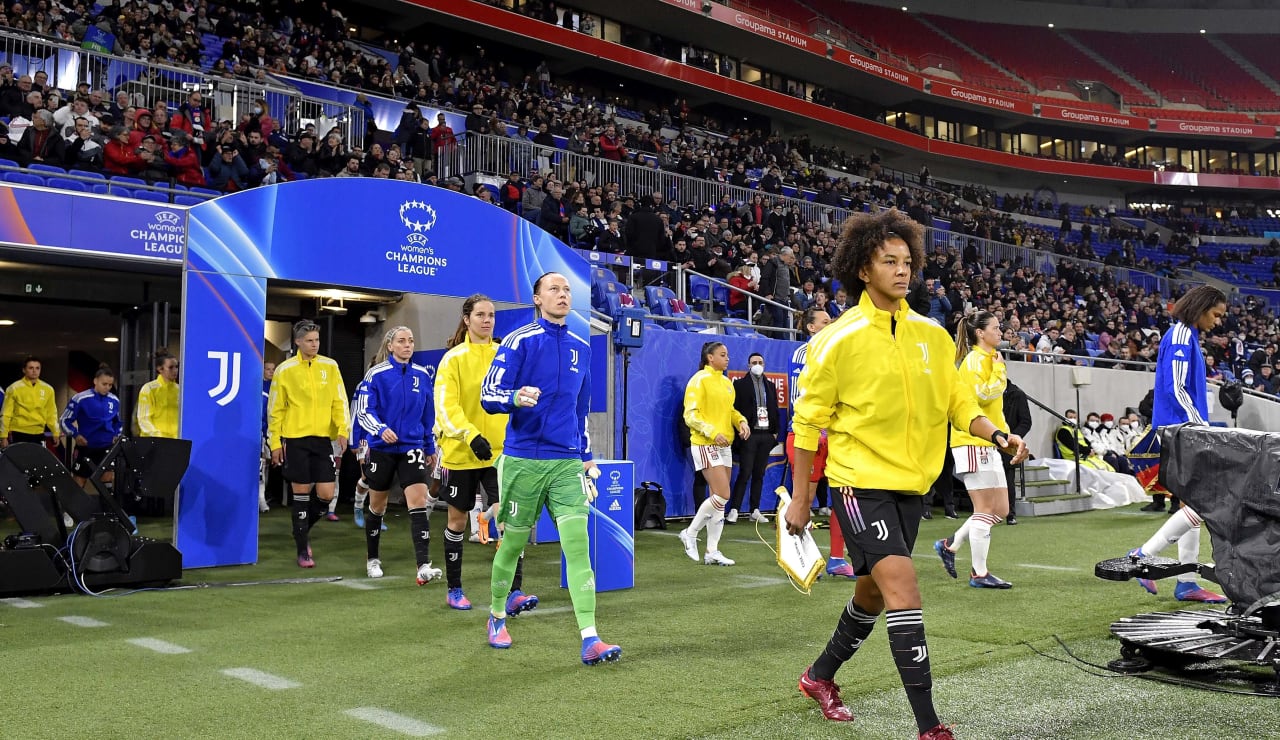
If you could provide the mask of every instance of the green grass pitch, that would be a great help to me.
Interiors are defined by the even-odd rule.
[[[513,648],[493,651],[484,640],[491,547],[467,543],[463,578],[475,609],[465,613],[446,608],[443,583],[416,587],[404,510],[392,512],[383,547],[385,580],[364,579],[364,543],[344,504],[342,522],[319,522],[312,537],[317,566],[312,572],[295,567],[287,512],[276,508],[262,518],[261,561],[257,566],[186,571],[184,584],[337,576],[366,588],[329,583],[262,585],[139,593],[111,599],[72,595],[34,597],[35,609],[0,603],[0,655],[6,668],[0,694],[0,737],[19,738],[378,738],[439,730],[442,737],[616,738],[915,738],[915,727],[888,650],[882,623],[837,679],[857,721],[830,724],[796,688],[796,678],[821,649],[853,587],[851,581],[822,579],[808,597],[793,591],[748,522],[726,527],[721,549],[739,563],[733,568],[706,567],[686,559],[672,530],[638,534],[636,589],[599,595],[598,624],[602,638],[623,646],[622,662],[589,668],[579,663],[580,644],[567,594],[559,588],[559,548],[553,543],[527,549],[525,589],[542,597],[538,611],[510,620]],[[1266,736],[1279,708],[1271,699],[1215,693],[1085,669],[1064,654],[1055,635],[1083,659],[1100,664],[1119,656],[1107,626],[1118,617],[1179,608],[1170,596],[1151,597],[1134,584],[1094,579],[1092,564],[1143,542],[1163,519],[1131,508],[1022,521],[993,531],[991,569],[1016,585],[1011,591],[979,591],[946,576],[930,546],[959,523],[939,518],[924,522],[916,549],[939,715],[963,738],[1209,738]],[[345,713],[371,707],[420,722],[391,730]],[[265,688],[223,674],[236,668],[250,668],[289,681],[288,688]],[[190,651],[163,655],[130,643],[135,638],[157,638]],[[432,514],[434,559],[441,565],[443,513]],[[107,626],[81,627],[58,619],[67,616],[92,618]],[[968,568],[967,548],[956,565]]]

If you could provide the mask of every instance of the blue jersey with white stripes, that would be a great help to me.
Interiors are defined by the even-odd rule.
[[[1176,321],[1165,333],[1160,344],[1157,357],[1152,425],[1156,428],[1185,423],[1204,425],[1208,423],[1206,367],[1200,347],[1198,330]]]
[[[426,367],[411,363],[401,363],[392,358],[369,369],[360,385],[356,397],[357,422],[368,434],[369,448],[390,453],[401,453],[420,448],[428,455],[435,453],[435,446],[431,431],[434,424],[434,405],[431,394],[432,383]],[[398,441],[390,445],[382,439],[382,432],[389,428],[397,435]]]
[[[505,413],[510,415],[503,454],[530,459],[554,459],[579,458],[584,461],[592,459],[586,420],[590,410],[591,380],[590,376],[591,348],[587,340],[569,331],[568,327],[541,318],[513,332],[504,339],[483,382],[481,393],[481,406],[490,414]],[[532,407],[516,406],[515,393],[524,386],[538,387],[542,392],[537,405]]]
[[[60,419],[60,424],[64,433],[70,437],[77,435],[84,436],[88,447],[94,449],[103,449],[111,447],[116,437],[121,434],[123,426],[120,414],[120,401],[113,393],[99,394],[92,389],[75,394],[68,403]]]

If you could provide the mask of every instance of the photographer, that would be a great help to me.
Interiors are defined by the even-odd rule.
[[[233,144],[221,144],[219,150],[219,154],[210,162],[208,186],[224,192],[233,192],[248,187],[249,169]]]

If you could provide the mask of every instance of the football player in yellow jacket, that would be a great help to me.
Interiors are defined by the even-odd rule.
[[[832,493],[832,508],[842,529],[857,578],[854,592],[822,654],[800,675],[799,690],[819,703],[825,717],[841,722],[853,719],[832,679],[868,636],[884,610],[890,648],[923,740],[949,740],[953,733],[939,721],[932,701],[932,681],[918,586],[910,556],[921,520],[923,497],[943,465],[949,423],[996,444],[1019,461],[1027,454],[1025,444],[1016,435],[1007,435],[983,415],[972,394],[958,383],[954,342],[939,325],[909,309],[905,297],[924,257],[923,227],[894,208],[879,214],[855,214],[846,221],[831,265],[836,279],[851,293],[861,293],[859,301],[817,336],[809,347],[794,418],[793,504],[785,512],[788,531],[797,535],[810,525],[810,498],[807,485],[821,430],[828,430],[827,473]]]
[[[434,394],[437,432],[442,457],[440,495],[449,505],[445,537],[447,604],[453,609],[468,610],[472,608],[462,588],[461,572],[464,534],[477,492],[481,491],[491,519],[499,500],[498,479],[494,463],[502,454],[508,419],[508,414],[489,414],[482,409],[480,401],[482,382],[499,349],[501,338],[494,337],[495,305],[486,295],[474,294],[464,301],[459,324],[437,369]],[[538,597],[521,592],[523,554],[517,562],[507,603],[507,615],[532,610],[538,603]],[[488,536],[488,521],[481,521],[482,539]]]
[[[43,363],[35,357],[28,357],[23,364],[23,377],[4,390],[0,416],[0,448],[11,442],[30,442],[43,445],[45,429],[51,430],[55,444],[61,436],[54,388],[40,378]]]
[[[157,377],[143,386],[139,393],[135,414],[135,425],[140,436],[176,439],[179,433],[179,361],[165,349],[157,350],[155,361]]]
[[[707,550],[702,560],[707,564],[731,566],[736,563],[719,552],[719,542],[724,524],[725,508],[730,497],[730,477],[733,465],[731,447],[735,431],[744,441],[751,433],[748,421],[734,406],[736,393],[731,381],[724,374],[729,362],[728,350],[722,342],[707,342],[701,349],[700,369],[687,383],[683,404],[683,418],[690,431],[691,443],[690,449],[696,472],[701,471],[707,481],[710,494],[700,506],[689,526],[678,534],[688,556],[695,561],[699,561],[697,535],[705,525],[708,532]]]
[[[299,567],[315,567],[309,543],[309,531],[324,514],[335,494],[335,453],[339,458],[345,450],[349,428],[347,397],[338,365],[333,359],[319,355],[320,339],[319,325],[305,319],[294,324],[292,335],[298,352],[278,365],[274,374],[269,395],[268,443],[274,465],[282,465],[284,477],[290,482],[292,493],[292,520]]]
[[[990,440],[974,436],[965,429],[954,427],[951,431],[951,450],[954,460],[954,473],[964,482],[974,506],[974,514],[949,538],[936,541],[933,545],[949,575],[956,579],[955,554],[967,539],[971,546],[971,570],[969,584],[976,588],[1008,589],[1013,585],[988,572],[987,563],[992,528],[1008,515],[1008,488],[1000,452]],[[997,349],[1001,336],[1000,320],[990,312],[977,311],[963,318],[957,329],[957,359],[960,384],[975,398],[984,416],[1006,433],[1009,429],[1003,414],[1003,398],[1007,383],[1006,367]]]

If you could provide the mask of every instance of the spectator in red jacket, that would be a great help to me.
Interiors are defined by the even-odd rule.
[[[615,126],[611,124],[606,127],[604,132],[599,138],[600,156],[605,159],[616,161],[620,161],[626,158],[627,151],[624,145],[625,141],[625,137],[617,134]]]
[[[430,134],[433,154],[438,158],[442,148],[456,146],[457,140],[453,130],[448,124],[444,113],[439,113],[437,117],[437,126],[432,128]]]
[[[153,124],[154,115],[150,110],[142,109],[137,111],[135,118],[135,124],[131,134],[130,142],[135,149],[140,145],[143,137],[149,134],[159,136],[160,132]]]
[[[201,168],[200,159],[191,144],[191,140],[185,133],[175,132],[171,137],[164,155],[164,161],[173,177],[180,183],[189,187],[204,187],[206,183]]]
[[[522,200],[524,192],[524,185],[521,179],[519,172],[513,170],[510,174],[508,181],[504,183],[500,189],[501,203],[502,207],[512,212],[518,212],[519,206]]]
[[[109,140],[104,147],[104,169],[108,174],[136,177],[146,166],[138,152],[139,147],[133,143],[130,131],[123,126],[116,126],[111,131]]]
[[[171,128],[179,129],[192,136],[195,143],[202,143],[206,130],[212,130],[213,127],[209,112],[203,107],[203,96],[198,90],[190,93],[187,101],[180,106],[177,113],[172,119]]]

